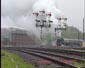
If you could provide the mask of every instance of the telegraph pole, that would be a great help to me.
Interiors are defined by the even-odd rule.
[[[84,19],[83,20],[83,41],[85,39],[84,36],[84,30],[85,26]]]

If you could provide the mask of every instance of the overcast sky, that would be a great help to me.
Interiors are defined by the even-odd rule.
[[[54,12],[52,13],[56,14],[56,11],[59,11],[55,8],[57,7],[60,11],[61,12],[68,18],[68,25],[77,27],[78,28],[82,31],[83,25],[84,9],[84,0],[1,0],[1,27],[7,27],[5,28],[14,27],[24,28],[30,30],[36,30],[33,22],[35,21],[33,20],[34,18],[32,15],[32,13],[33,9],[37,8],[39,8],[38,10],[41,8],[45,7],[44,8],[48,11],[48,10]],[[40,6],[42,7],[38,7],[39,6]],[[57,12],[57,14],[58,13],[60,12]],[[44,5],[46,6],[43,6]],[[34,8],[33,7],[34,5]],[[48,8],[45,8],[46,7]]]
[[[64,12],[68,19],[68,24],[71,25],[72,25],[78,28],[82,31],[83,27],[83,23],[84,11],[85,13],[84,8],[84,0],[58,0],[58,5],[59,9],[63,11],[63,14]]]

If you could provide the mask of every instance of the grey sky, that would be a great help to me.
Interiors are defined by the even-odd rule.
[[[63,14],[64,12],[68,19],[68,24],[71,25],[72,25],[78,28],[82,31],[83,27],[83,23],[84,11],[84,0],[58,0],[58,8],[63,11]]]
[[[1,0],[1,27],[7,27],[7,28],[12,26],[17,27],[28,29],[28,28],[32,30],[33,30],[34,26],[35,25],[31,22],[35,22],[33,21],[34,17],[33,18],[31,14],[32,10],[32,6],[39,0]],[[82,23],[83,25],[84,10],[84,0],[54,0],[54,1],[56,4],[57,8],[61,10],[68,19],[68,25],[72,25],[78,28],[82,31],[82,25],[83,27]],[[43,0],[44,3],[45,0]],[[51,1],[53,0],[49,0]]]

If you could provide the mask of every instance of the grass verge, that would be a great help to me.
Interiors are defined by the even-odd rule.
[[[16,68],[16,63],[18,66],[18,68],[34,68],[34,66],[30,64],[25,63],[20,57],[16,55],[11,53],[4,50],[1,50],[1,68]],[[13,59],[13,60],[12,61],[12,59]]]
[[[85,68],[85,62],[85,61],[75,61],[74,64],[75,65],[79,68],[80,68],[84,67]]]

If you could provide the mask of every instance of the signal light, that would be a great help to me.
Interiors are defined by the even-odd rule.
[[[50,23],[54,22],[50,20],[49,20]]]
[[[38,16],[40,14],[36,13],[34,13],[32,14]]]
[[[40,22],[40,20],[36,20],[36,22]]]
[[[43,11],[38,11],[41,12],[45,13],[44,9]]]
[[[56,18],[59,20],[61,20],[61,18]]]
[[[43,22],[46,22],[46,20],[43,20]]]
[[[49,14],[46,14],[46,16],[51,16],[50,12]]]
[[[67,18],[64,18],[64,20],[67,20]]]

